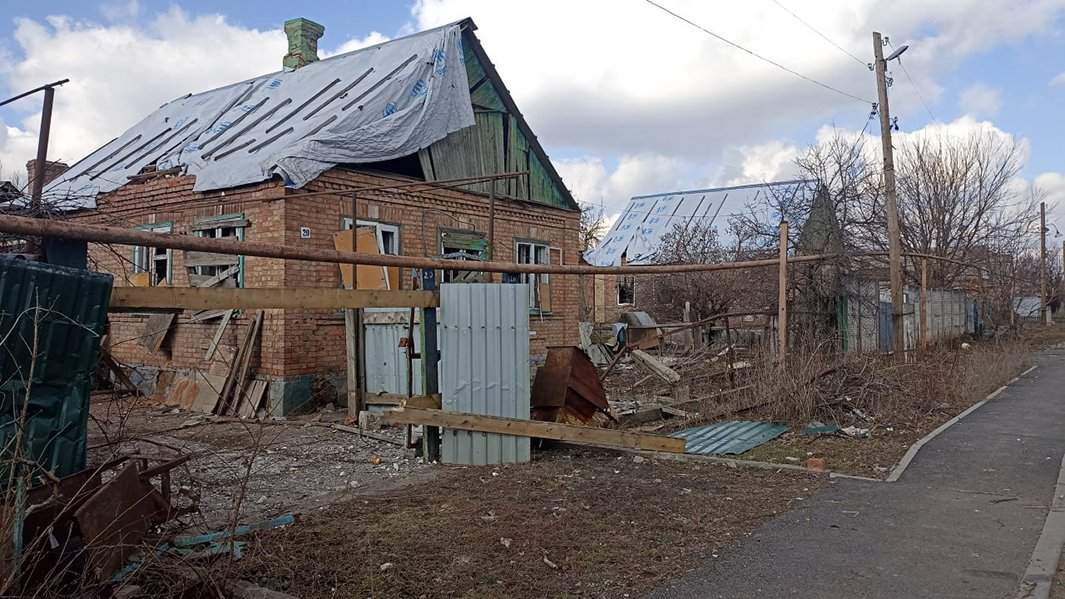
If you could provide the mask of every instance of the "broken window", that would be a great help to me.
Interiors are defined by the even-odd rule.
[[[395,225],[381,223],[374,221],[365,221],[360,219],[357,224],[360,228],[365,227],[374,228],[377,239],[378,249],[379,253],[386,255],[399,255],[399,227]],[[342,219],[342,230],[350,230],[352,227],[352,220],[349,216]]]
[[[635,304],[636,283],[635,276],[619,276],[617,286],[617,305],[631,305]]]
[[[440,232],[442,257],[446,259],[484,261],[487,251],[487,241],[484,234],[474,231],[452,230],[444,230]],[[483,272],[444,269],[440,280],[444,283],[486,282],[487,278]]]
[[[136,246],[133,250],[132,262],[134,275],[129,279],[132,286],[152,286],[167,285],[171,279],[171,259],[172,253],[170,249],[142,246]],[[141,230],[156,233],[170,233],[173,227],[170,223],[144,225]]]
[[[185,265],[188,271],[190,286],[197,287],[243,287],[243,256],[203,252],[185,251]],[[193,235],[206,238],[243,240],[245,229],[248,223],[241,214],[229,214],[198,220],[192,225]]]
[[[520,281],[529,285],[530,308],[539,311],[551,311],[550,274],[520,273]],[[517,241],[516,246],[516,263],[521,264],[550,264],[550,249],[547,244],[533,241]]]
[[[399,255],[399,226],[371,221],[358,220],[355,234],[356,251],[360,253],[395,255]],[[392,266],[388,267],[358,265],[355,271],[355,284],[358,289],[401,289],[401,268]],[[343,232],[352,230],[352,218],[344,217],[341,223],[342,232],[334,234],[334,247],[338,252],[352,252],[352,236]],[[352,265],[343,264],[339,266],[341,274],[341,286],[348,289],[352,284]]]

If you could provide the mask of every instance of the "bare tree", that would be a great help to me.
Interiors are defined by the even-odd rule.
[[[580,204],[581,213],[579,227],[579,245],[581,252],[586,251],[596,246],[606,233],[606,220],[602,207],[586,203]]]

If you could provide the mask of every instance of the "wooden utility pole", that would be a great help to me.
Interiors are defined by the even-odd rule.
[[[889,265],[892,311],[893,343],[894,352],[899,356],[904,355],[903,306],[903,284],[901,246],[897,203],[892,141],[886,78],[886,61],[883,56],[883,44],[880,32],[873,32],[873,40],[875,63],[875,73],[877,79],[884,176],[889,254]]]
[[[362,404],[361,347],[360,341],[362,322],[362,309],[346,309],[344,313],[345,319],[347,404],[349,416],[358,421],[359,415],[363,408]],[[351,198],[351,250],[353,254],[357,252],[357,194],[352,191]],[[358,289],[357,277],[358,265],[352,263],[351,289]]]
[[[921,271],[921,287],[919,312],[920,324],[919,329],[922,350],[927,350],[928,346],[929,327],[928,326],[928,258],[922,258]]]
[[[787,267],[788,233],[789,225],[787,221],[781,221],[779,231],[778,301],[778,357],[780,368],[785,369],[788,337],[787,306]]]
[[[1040,202],[1040,282],[1041,286],[1040,307],[1040,319],[1042,323],[1050,324],[1048,309],[1047,284],[1047,259],[1046,236],[1046,217],[1045,202]]]

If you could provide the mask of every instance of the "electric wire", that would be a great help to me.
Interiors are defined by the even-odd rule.
[[[869,64],[844,48],[807,22],[794,12],[786,7],[778,0],[772,0],[780,9],[786,12],[796,20],[828,43],[833,46],[847,56],[855,61],[863,67],[868,68]]]
[[[803,80],[840,95],[866,104],[873,104],[873,101],[860,97],[803,74],[779,63],[743,46],[708,29],[652,0],[644,0],[649,4],[685,23],[704,32],[712,37],[737,49],[747,53],[760,60]]]

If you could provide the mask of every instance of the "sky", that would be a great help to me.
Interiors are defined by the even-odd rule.
[[[482,44],[577,200],[602,206],[607,215],[616,215],[632,195],[785,179],[795,175],[794,158],[805,148],[839,130],[879,135],[878,122],[868,122],[876,83],[866,64],[872,60],[871,31],[880,30],[895,46],[910,45],[900,61],[891,63],[891,111],[902,134],[987,132],[1022,143],[1026,161],[1018,184],[1037,184],[1055,207],[1050,220],[1065,234],[1065,117],[1065,0],[818,0],[749,0],[745,2],[658,0],[662,5],[771,61],[838,90],[830,90],[768,64],[640,0],[416,0],[319,0],[301,5],[273,0],[236,2],[129,0],[7,0],[0,24],[0,99],[64,77],[72,80],[57,91],[49,158],[73,163],[173,98],[278,70],[287,47],[281,24],[300,15],[325,25],[320,55],[343,52],[466,17],[474,18]],[[40,95],[0,107],[0,173],[7,179],[34,156],[40,116]]]

